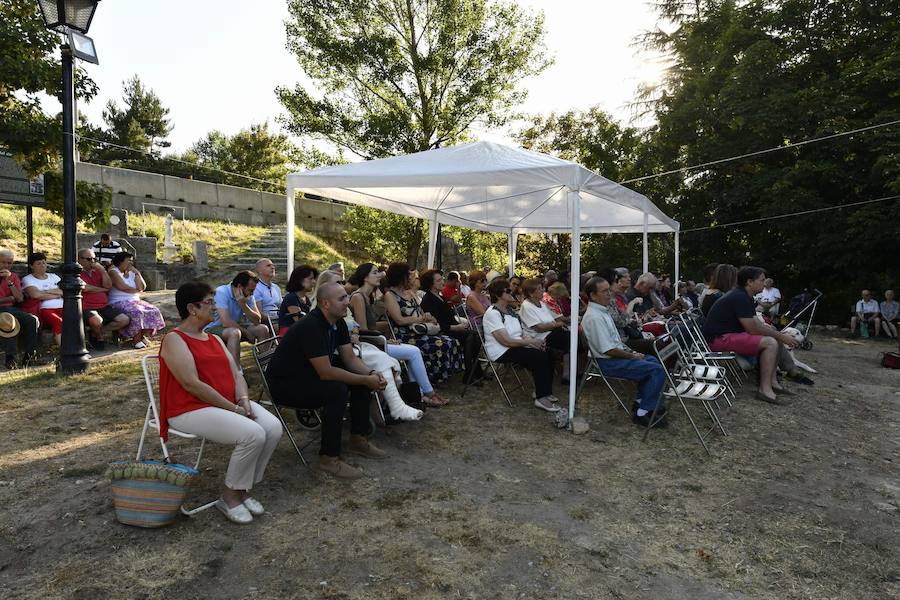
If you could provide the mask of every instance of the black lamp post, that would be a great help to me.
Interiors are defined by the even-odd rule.
[[[92,40],[86,37],[98,0],[39,0],[40,9],[47,28],[68,35],[68,43],[62,45],[62,89],[61,96],[63,111],[63,151],[62,156],[64,203],[63,257],[64,261],[62,280],[60,286],[63,292],[63,323],[61,339],[59,370],[66,374],[80,373],[87,369],[89,359],[85,348],[81,301],[81,291],[84,285],[79,275],[82,269],[76,260],[76,197],[75,193],[74,68],[74,56],[96,63]]]

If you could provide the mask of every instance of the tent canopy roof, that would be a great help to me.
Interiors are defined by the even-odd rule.
[[[475,142],[395,157],[327,167],[287,175],[287,188],[342,201],[447,224],[494,232],[551,233],[572,231],[572,220],[569,191],[580,191],[580,220],[582,233],[637,233],[643,231],[646,211],[648,232],[675,232],[680,226],[642,195],[607,179],[573,162],[534,152],[490,142]]]

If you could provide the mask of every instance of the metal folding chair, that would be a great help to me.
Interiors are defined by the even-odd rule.
[[[654,340],[654,351],[659,361],[664,367],[667,379],[667,385],[662,394],[668,398],[676,398],[687,416],[700,442],[707,454],[712,455],[705,440],[712,432],[718,429],[723,435],[727,434],[716,412],[715,403],[727,391],[724,384],[696,379],[691,371],[679,372],[677,364],[674,370],[665,367],[670,358],[676,358],[682,350],[676,335],[667,334]],[[687,406],[687,402],[697,402],[704,408],[712,423],[710,428],[702,434],[693,416]],[[644,435],[645,442],[652,428],[662,418],[658,415],[659,405],[657,405],[652,414]]]
[[[496,363],[488,358],[484,345],[485,339],[482,326],[469,316],[465,311],[464,306],[461,305],[456,307],[456,315],[462,318],[466,318],[471,329],[475,330],[480,340],[480,346],[479,355],[475,360],[482,365],[482,375],[478,378],[470,382],[464,381],[464,386],[460,397],[464,397],[468,388],[478,382],[487,379],[485,365],[489,368],[499,386],[501,391],[510,407],[512,406],[509,392],[514,392],[525,387],[519,375],[515,364],[511,363]],[[503,383],[503,376],[499,375],[501,370],[498,366],[499,365],[507,372],[511,372],[515,378],[517,383],[516,387],[512,388],[508,392]]]
[[[149,429],[154,429],[159,433],[160,428],[159,405],[158,393],[159,389],[159,356],[145,356],[142,360],[142,367],[148,395],[148,405],[136,455],[136,461],[142,460],[145,441]],[[201,461],[205,444],[205,438],[169,427],[168,431],[170,435],[190,440],[201,440],[193,468],[198,469]],[[181,513],[190,516],[196,514],[212,507],[216,504],[215,500],[191,509],[182,504]],[[159,435],[158,438],[163,456],[166,463],[172,462],[166,441]]]
[[[301,452],[315,440],[311,439],[301,446],[298,445],[289,427],[268,387],[265,371],[278,345],[279,339],[276,335],[272,337],[258,342],[252,346],[252,352],[261,380],[261,396],[264,391],[271,401],[271,406],[301,461],[305,466],[309,466],[307,461]],[[321,427],[321,420],[318,413],[314,410],[306,409],[295,409],[298,413],[303,412],[309,413],[308,420],[317,422]]]
[[[633,415],[631,409],[627,406],[613,386],[614,382],[620,385],[624,385],[633,381],[630,380],[606,376],[600,369],[596,360],[590,350],[588,350],[587,357],[588,360],[576,393],[576,400],[580,395],[586,383],[592,379],[599,378],[603,381],[615,399],[629,418]]]

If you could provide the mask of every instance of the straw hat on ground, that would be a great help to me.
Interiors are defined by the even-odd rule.
[[[16,318],[10,313],[4,312],[0,314],[0,337],[9,338],[15,337],[19,334],[20,328],[20,324]]]

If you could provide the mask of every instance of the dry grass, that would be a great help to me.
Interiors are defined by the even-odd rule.
[[[900,593],[900,487],[896,376],[876,366],[879,347],[840,340],[817,340],[816,350],[802,358],[822,371],[814,388],[802,390],[790,409],[756,403],[746,388],[725,416],[729,437],[712,437],[713,458],[706,458],[678,408],[667,431],[653,432],[647,444],[598,385],[588,384],[580,409],[593,428],[581,437],[558,431],[521,396],[510,410],[490,385],[461,399],[458,386],[444,391],[454,404],[428,413],[422,422],[395,425],[375,439],[392,454],[388,461],[358,461],[370,476],[350,484],[316,476],[301,466],[286,440],[278,448],[263,484],[254,492],[270,512],[248,527],[231,526],[214,510],[162,530],[139,530],[116,524],[101,471],[108,460],[128,457],[134,450],[145,403],[134,352],[122,355],[72,381],[43,373],[0,375],[0,410],[6,434],[0,438],[0,502],[6,507],[0,531],[0,586],[15,598],[338,598],[342,599],[549,598],[790,598],[895,599]],[[213,497],[222,478],[230,449],[212,444],[194,501]],[[175,446],[175,456],[190,461],[194,447]]]

